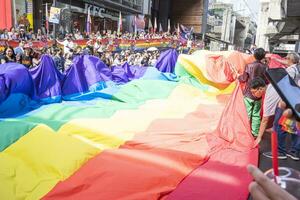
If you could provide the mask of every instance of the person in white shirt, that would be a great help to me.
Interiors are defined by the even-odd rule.
[[[280,100],[281,100],[277,92],[271,84],[267,88],[264,101],[263,104],[263,115],[260,127],[258,136],[255,142],[255,147],[261,142],[263,135],[267,128],[269,121],[273,121],[276,109],[276,108]],[[297,72],[296,67],[298,65],[299,61],[300,58],[298,54],[294,53],[289,53],[286,60],[275,59],[279,62],[285,65],[290,66],[286,69],[288,73],[292,78],[296,77]]]
[[[193,43],[191,39],[188,39],[187,44],[187,48],[190,49],[192,48],[192,43]]]
[[[120,55],[119,54],[115,54],[114,63],[113,61],[113,66],[120,66],[121,64]]]
[[[101,44],[99,40],[97,40],[94,44],[94,52],[98,52],[99,49]]]
[[[64,48],[64,53],[66,54],[70,53],[74,50],[75,46],[75,45],[71,39],[71,37],[67,37],[65,41],[63,42]]]

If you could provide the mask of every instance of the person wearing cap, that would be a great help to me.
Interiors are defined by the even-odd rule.
[[[20,40],[26,40],[24,41],[28,40],[28,37],[26,33],[25,34],[25,29],[21,28],[20,30],[19,37]]]

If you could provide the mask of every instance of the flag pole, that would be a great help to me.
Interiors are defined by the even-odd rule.
[[[157,18],[155,16],[154,29],[154,33],[156,33],[157,29]]]
[[[171,31],[171,26],[170,19],[168,19],[168,33],[172,32]]]

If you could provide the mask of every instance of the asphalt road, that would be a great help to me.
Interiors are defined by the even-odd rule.
[[[271,151],[271,134],[269,133],[265,133],[262,141],[260,145],[259,154],[259,168],[264,172],[272,168],[272,161],[271,159],[264,156],[263,157],[263,152],[266,152]],[[287,167],[295,169],[299,171],[300,171],[300,161],[293,161],[293,160],[289,158],[285,160],[279,160],[279,166],[282,167]],[[287,148],[290,144],[290,137],[288,137],[287,144]],[[252,198],[250,196],[248,200],[252,200]]]
[[[264,137],[260,146],[259,164],[259,168],[264,172],[271,168],[272,168],[272,160],[262,155],[263,152],[266,152],[271,151],[271,135],[270,133],[266,133],[265,132]],[[295,169],[300,171],[300,161],[293,161],[293,160],[289,158],[285,160],[279,160],[279,166],[282,167],[287,167]],[[288,142],[287,147],[290,145],[290,139],[288,136],[287,144]]]

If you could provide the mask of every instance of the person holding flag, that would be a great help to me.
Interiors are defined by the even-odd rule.
[[[159,25],[159,33],[163,33],[163,30],[161,22]]]

